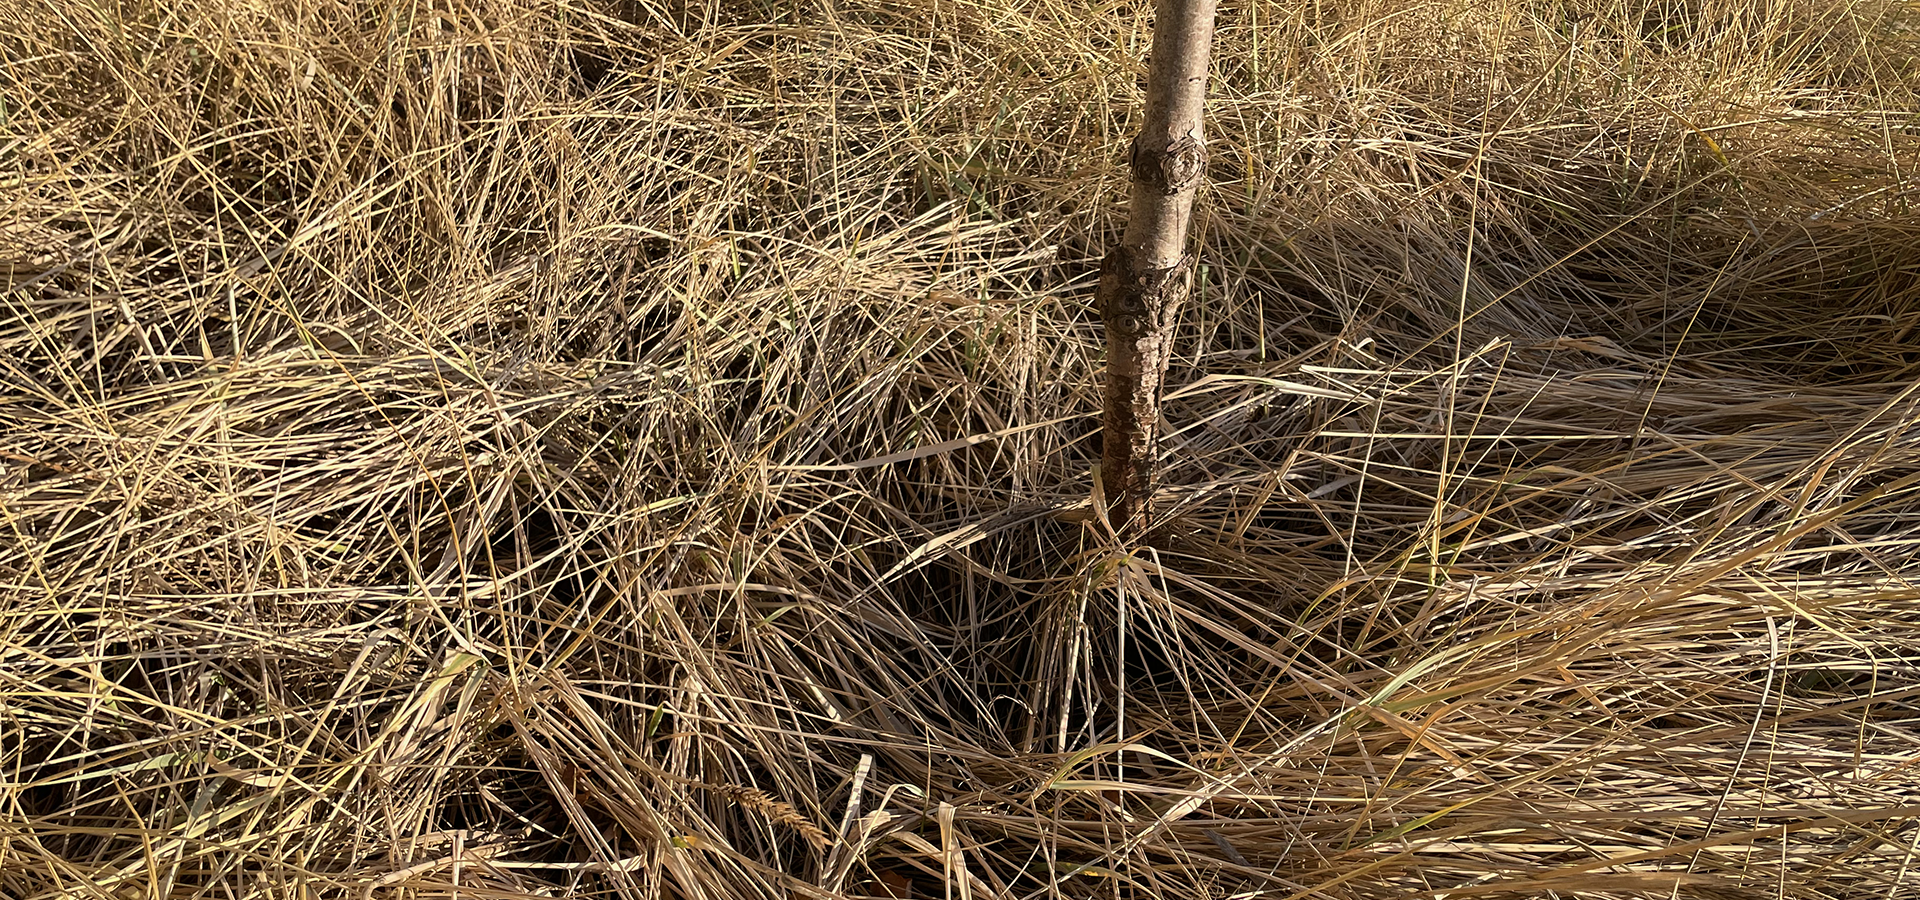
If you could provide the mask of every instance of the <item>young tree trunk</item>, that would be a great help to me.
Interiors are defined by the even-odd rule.
[[[1129,221],[1122,241],[1103,261],[1096,296],[1105,325],[1108,352],[1101,479],[1109,501],[1109,516],[1116,528],[1136,533],[1145,525],[1155,484],[1162,384],[1170,357],[1173,327],[1191,282],[1192,268],[1186,249],[1192,204],[1205,172],[1203,111],[1217,0],[1156,0],[1154,34],[1143,128],[1132,145]]]

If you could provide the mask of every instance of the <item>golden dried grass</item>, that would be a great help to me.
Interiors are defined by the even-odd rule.
[[[1113,223],[1148,32],[1138,9],[1053,3],[423,3],[20,0],[0,12],[0,260],[7,282],[0,331],[0,895],[21,898],[832,897],[1917,897],[1920,475],[1915,10],[1903,2],[1256,2],[1223,11],[1200,295],[1186,316],[1169,415],[1170,541],[1158,552],[1114,547],[1088,512],[1099,329],[1082,305]]]

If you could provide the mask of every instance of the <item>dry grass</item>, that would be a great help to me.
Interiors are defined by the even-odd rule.
[[[1890,0],[1372,0],[1236,4],[1223,11],[1201,297],[1185,316],[1168,448],[1170,537],[1159,551],[1115,547],[1089,512],[1100,332],[1085,307],[1095,260],[1114,233],[1148,24],[1136,5],[891,0],[867,4],[289,0],[15,1],[0,9],[0,510],[0,895],[10,898],[998,898],[1920,897],[1920,143],[1920,8]]]

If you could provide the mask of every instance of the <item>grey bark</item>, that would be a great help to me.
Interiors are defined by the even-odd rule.
[[[1121,242],[1103,260],[1096,297],[1105,325],[1108,350],[1103,445],[1102,478],[1114,527],[1130,533],[1139,532],[1148,518],[1157,475],[1161,396],[1178,312],[1190,289],[1192,267],[1186,251],[1191,210],[1206,167],[1203,113],[1217,0],[1156,0],[1153,46],[1146,93],[1145,122],[1130,151],[1132,181],[1128,224]]]

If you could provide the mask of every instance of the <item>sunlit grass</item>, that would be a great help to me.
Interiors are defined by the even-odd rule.
[[[1196,299],[1185,312],[1169,404],[1165,543],[1116,548],[1093,503],[1101,329],[1088,308],[1095,265],[1117,228],[1150,24],[1138,5],[918,2],[824,5],[274,0],[153,4],[22,0],[0,18],[0,896],[16,898],[838,897],[1901,897],[1915,894],[1920,737],[1920,246],[1916,10],[1897,2],[1259,2],[1222,9]]]

